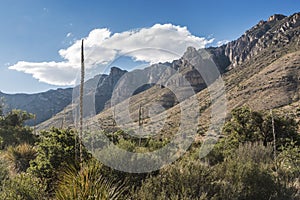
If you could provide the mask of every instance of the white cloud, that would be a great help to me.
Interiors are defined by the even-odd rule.
[[[70,31],[69,33],[67,33],[66,37],[68,38],[72,36],[73,35]]]
[[[217,46],[219,47],[223,45],[229,43],[227,42],[231,42],[228,40],[222,40],[217,42]]]
[[[18,63],[14,65],[9,67],[9,69],[11,69],[23,72],[28,74],[32,74],[32,76],[42,82],[48,83],[50,84],[63,86],[66,85],[73,85],[75,84],[75,80],[74,78],[76,77],[77,71],[76,67],[70,63],[66,62],[46,62],[36,63],[20,61]]]
[[[202,37],[198,37],[191,34],[186,27],[177,26],[170,24],[156,24],[151,27],[117,33],[111,33],[109,29],[105,28],[92,30],[85,39],[85,59],[87,70],[93,70],[97,66],[105,66],[119,56],[125,54],[137,60],[152,63],[171,61],[182,56],[188,46],[193,46],[196,48],[203,48],[208,44],[213,42],[213,38],[209,40]],[[62,62],[46,62],[36,63],[21,61],[16,64],[8,68],[30,74],[39,81],[55,85],[71,85],[75,83],[76,75],[80,67],[80,56],[81,40],[77,40],[68,48],[59,50],[59,54],[65,60]],[[70,37],[72,34],[68,32],[67,37]]]

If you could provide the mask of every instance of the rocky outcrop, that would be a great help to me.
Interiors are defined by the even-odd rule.
[[[275,14],[271,16],[270,16],[268,20],[268,22],[274,21],[278,21],[283,19],[287,16],[280,14]]]
[[[272,48],[276,51],[277,48],[281,48],[291,43],[295,42],[299,44],[300,28],[300,18],[299,20],[300,13],[296,13],[291,16],[287,17],[283,15],[276,14],[272,16],[266,21],[261,21],[255,26],[249,30],[244,33],[241,37],[234,41],[228,43],[218,48],[213,49],[212,53],[217,55],[217,57],[221,55],[221,57],[225,55],[229,60],[231,64],[229,68],[233,68],[241,64],[245,61],[250,59],[257,54],[267,48]],[[218,55],[217,52],[222,52],[220,53]]]
[[[262,20],[256,25],[248,30],[239,38],[222,46],[218,47],[210,47],[205,50],[211,54],[211,55],[220,72],[223,73],[227,70],[234,68],[257,55],[261,52],[267,49],[272,49],[273,52],[276,52],[276,49],[280,49],[284,47],[289,48],[289,46],[300,46],[300,13],[296,13],[288,17],[284,15],[279,14],[271,15],[267,21]],[[188,62],[182,60],[186,57],[193,57],[197,54],[197,50],[190,46],[185,53],[182,59],[177,60],[172,62],[172,67],[177,70],[188,66]]]

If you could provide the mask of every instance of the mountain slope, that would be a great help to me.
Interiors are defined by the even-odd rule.
[[[267,31],[256,41],[266,44],[265,47],[258,50],[253,50],[253,54],[247,57],[240,63],[232,63],[227,66],[229,69],[223,76],[226,88],[226,94],[228,102],[228,114],[232,108],[246,105],[255,110],[263,110],[274,109],[282,113],[292,113],[294,117],[300,116],[291,108],[300,107],[299,97],[300,91],[299,85],[300,83],[300,48],[298,44],[300,29],[300,16],[298,13],[289,17],[277,16],[270,17],[269,21],[262,23],[270,25],[269,32]],[[157,126],[162,133],[166,135],[176,132],[180,118],[180,105],[177,105],[172,108],[155,116],[150,119],[146,117],[145,122],[144,129],[153,130],[153,126]],[[195,95],[199,102],[199,108],[202,112],[200,123],[202,127],[208,124],[211,103],[208,91],[205,89]],[[105,111],[94,118],[90,120],[90,124],[109,131],[115,129],[112,118],[113,108]],[[157,92],[150,98],[149,96],[150,92],[146,91],[138,97],[134,96],[130,99],[133,107],[131,114],[133,122],[137,120],[138,112],[137,105],[141,104],[141,99],[151,99],[146,103],[144,102],[146,108],[158,94],[164,92],[160,89],[156,87]],[[222,49],[229,48],[233,44],[227,44],[222,47],[213,49],[213,52],[222,52]],[[163,116],[168,116],[163,128],[158,126],[163,118]],[[238,53],[242,47],[238,46],[236,50],[233,46],[232,52]],[[268,39],[263,35],[274,33],[273,37]],[[256,27],[245,33],[251,35],[253,31],[257,31]],[[195,54],[193,49],[189,49],[185,54]],[[281,31],[282,27],[290,26],[289,30]],[[239,43],[236,40],[231,43]],[[130,125],[126,128],[130,130]],[[219,54],[224,58],[225,50],[224,55]],[[134,122],[131,127],[134,128]],[[286,40],[287,36],[290,39]]]
[[[296,117],[299,116],[293,108],[300,107],[300,100],[299,96],[300,92],[300,50],[295,52],[287,54],[262,68],[259,72],[243,78],[237,82],[234,73],[223,76],[226,85],[227,107],[228,114],[234,107],[247,106],[255,110],[264,110],[273,109],[278,112],[283,113],[289,113]],[[145,132],[162,134],[166,137],[170,137],[177,132],[180,124],[181,112],[181,106],[183,105],[201,110],[201,116],[199,119],[199,131],[202,132],[209,123],[211,108],[212,103],[207,89],[202,90],[194,96],[198,101],[200,105],[191,105],[192,101],[187,100],[149,118],[147,109],[151,109],[154,105],[160,101],[158,94],[169,95],[166,88],[162,89],[158,87],[154,87],[131,98],[129,109],[132,122],[123,126],[116,125],[113,119],[114,108],[107,109],[85,123],[90,129],[94,128],[109,131],[115,131],[121,128],[127,130],[136,130],[138,118],[138,109],[139,105],[143,105],[144,109],[143,122],[143,129]],[[244,73],[257,67],[255,64],[247,66],[243,66],[240,73]],[[126,104],[122,103],[118,106],[126,108]],[[125,115],[125,109],[117,115]]]
[[[288,105],[297,105],[299,101],[299,50],[300,22],[300,14],[297,13],[289,17],[278,15],[271,16],[268,21],[262,21],[248,31],[238,39],[220,47],[208,48],[207,50],[211,55],[221,72],[224,73],[222,76],[225,83],[228,102],[228,112],[233,108],[238,106],[247,105],[257,110],[263,110],[272,108],[281,109],[288,108]],[[133,119],[132,127],[138,119],[140,105],[145,109],[143,119],[145,124],[148,124],[149,131],[159,128],[163,134],[171,134],[177,130],[180,117],[180,105],[172,92],[165,88],[155,86],[129,98],[130,106],[129,105],[130,115]],[[195,108],[200,110],[203,116],[201,119],[203,127],[209,118],[211,103],[208,92],[201,76],[193,67],[188,60],[196,57],[199,50],[189,47],[181,59],[174,61],[168,65],[173,69],[182,73],[192,86],[195,92],[200,92],[193,97],[198,99],[199,103]],[[109,105],[103,112],[88,121],[89,126],[95,126],[110,131],[117,129],[112,116],[115,111],[115,107],[109,108]],[[62,112],[54,118],[43,123],[39,128],[46,128],[61,122],[63,117]],[[162,106],[168,110],[159,109],[153,113],[150,120],[148,110],[155,105],[165,105],[169,103],[168,107]],[[146,69],[150,71],[155,70],[156,64]],[[161,121],[163,115],[168,117],[166,122]],[[180,84],[180,80],[176,79],[176,84]],[[164,124],[159,127],[158,124]],[[147,126],[143,127],[147,130]]]

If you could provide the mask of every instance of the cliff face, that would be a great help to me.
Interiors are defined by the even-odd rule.
[[[210,47],[205,50],[210,53],[212,58],[219,69],[220,73],[224,73],[245,63],[246,62],[252,62],[254,57],[260,54],[272,54],[277,59],[285,53],[297,50],[300,43],[300,13],[296,13],[288,17],[283,15],[276,14],[272,16],[266,21],[261,21],[256,25],[247,31],[239,38],[220,47]],[[201,50],[197,50],[193,47],[189,47],[181,59],[172,62],[172,68],[181,72],[194,88],[197,93],[207,86],[206,85],[198,71],[194,69],[189,60],[198,56]]]
[[[238,39],[220,47],[217,51],[224,51],[225,56],[227,56],[231,64],[228,68],[233,68],[256,55],[260,52],[267,48],[273,48],[275,52],[279,48],[293,44],[299,45],[300,27],[300,12],[288,17],[281,15],[274,15],[270,17],[267,21],[261,21],[255,26],[246,32]]]

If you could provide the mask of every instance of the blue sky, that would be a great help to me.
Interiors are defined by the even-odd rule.
[[[86,38],[89,57],[90,73],[95,73],[106,64],[116,58],[119,52],[125,53],[134,51],[134,49],[152,47],[158,49],[166,49],[177,54],[181,54],[186,46],[195,43],[196,47],[215,45],[220,41],[236,39],[248,29],[262,19],[266,20],[271,15],[275,13],[289,15],[300,11],[300,0],[272,0],[260,1],[256,0],[248,1],[228,0],[210,1],[192,0],[188,1],[164,0],[123,0],[117,1],[109,0],[105,1],[101,0],[72,1],[62,0],[41,1],[37,0],[2,0],[0,10],[0,22],[1,26],[0,39],[0,91],[8,93],[31,93],[43,91],[53,88],[70,86],[77,72],[75,55],[78,50],[78,41],[82,38]],[[152,63],[156,62],[155,57],[165,61],[173,57],[166,54],[164,58],[157,57],[156,54],[161,55],[159,51],[141,51],[131,54],[133,59]],[[150,44],[142,40],[149,37]],[[93,54],[101,52],[102,57]],[[165,38],[174,38],[168,42]],[[176,41],[184,41],[178,45]],[[94,49],[95,44],[100,44]],[[156,36],[153,40],[152,35]]]

